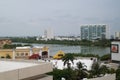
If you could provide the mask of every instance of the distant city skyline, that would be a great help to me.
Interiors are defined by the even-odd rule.
[[[50,28],[52,28],[54,33],[54,35],[76,35],[80,34],[80,26],[86,24],[107,24],[110,28],[110,35],[115,34],[115,32],[120,32],[120,4],[119,6],[120,0],[0,0],[0,36],[41,36],[44,34],[44,30]]]

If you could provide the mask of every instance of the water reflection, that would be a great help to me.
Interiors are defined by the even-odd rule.
[[[110,48],[108,47],[103,47],[105,48],[101,47],[95,47],[91,46],[93,47],[89,46],[81,46],[80,49],[80,53],[88,54],[86,53],[90,54],[91,52],[93,54],[97,54],[101,56],[102,55],[110,53]]]
[[[82,53],[87,54],[88,53],[97,54],[101,56],[102,55],[110,53],[110,48],[108,47],[101,47],[87,46],[71,46],[63,45],[49,44],[32,44],[30,45],[37,46],[48,46],[49,48],[50,55],[52,56],[58,52],[60,50],[64,51],[66,53]],[[26,43],[21,43],[24,44],[28,44]]]
[[[62,45],[48,44],[33,44],[31,45],[44,46],[48,46],[50,51],[50,55],[54,55],[55,54],[60,50],[64,51],[66,53],[80,53],[89,54],[89,53],[93,54],[97,54],[101,56],[102,55],[110,53],[110,48],[108,47],[100,47],[86,46],[72,46]]]

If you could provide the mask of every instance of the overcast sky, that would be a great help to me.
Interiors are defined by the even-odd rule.
[[[110,26],[110,30],[111,34],[114,34],[114,32],[119,31],[120,33],[120,0],[0,0],[0,36],[35,36],[42,35],[44,34],[44,30],[48,28],[52,28],[54,32],[55,35],[76,35],[80,34],[80,25],[85,24],[106,24]]]

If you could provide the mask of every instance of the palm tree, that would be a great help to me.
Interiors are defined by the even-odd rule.
[[[109,69],[104,65],[100,65],[97,61],[96,63],[93,63],[92,67],[92,71],[91,71],[94,76],[95,77],[99,77],[101,74],[104,75],[107,73],[108,73]]]
[[[87,71],[86,67],[88,67],[80,62],[79,63],[78,61],[77,66],[76,72],[77,80],[80,80],[86,77],[87,77]]]
[[[100,67],[99,63],[95,62],[97,63],[93,63],[92,68],[92,70],[91,71],[94,76],[94,77],[98,77],[100,74]]]
[[[64,67],[67,63],[67,67],[70,68],[70,60],[74,65],[73,59],[74,61],[74,56],[71,54],[65,54],[65,55],[62,59],[63,62],[64,60]]]
[[[67,68],[62,71],[66,71],[64,72],[65,74],[63,77],[67,80],[75,80],[74,77],[75,73],[74,75],[74,71],[71,67],[70,62],[71,60],[72,64],[74,64],[73,60],[75,59],[73,55],[71,54],[65,54],[65,55],[62,59],[63,63],[64,61],[64,67],[67,63]]]

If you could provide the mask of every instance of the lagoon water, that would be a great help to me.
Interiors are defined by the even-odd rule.
[[[102,47],[88,46],[70,46],[64,45],[50,44],[32,44],[30,45],[37,46],[45,46],[49,47],[49,52],[51,57],[52,56],[58,52],[60,50],[64,51],[66,53],[82,53],[86,54],[89,53],[93,54],[97,54],[101,56],[105,54],[111,53],[110,52],[110,47]],[[22,43],[23,44],[28,44],[26,43]],[[21,43],[20,43],[20,44],[21,44]]]

